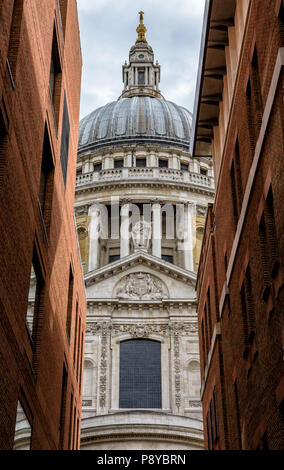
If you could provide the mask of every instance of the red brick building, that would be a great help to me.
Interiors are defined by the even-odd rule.
[[[34,0],[2,0],[0,7],[0,233],[0,449],[78,449],[80,440],[80,418],[85,317],[85,296],[73,214],[81,72],[81,55],[76,0],[52,0],[39,2]]]
[[[284,6],[282,0],[208,0],[206,4],[194,116],[191,152],[197,158],[201,155],[212,155],[214,164],[216,195],[214,204],[208,209],[197,282],[199,328],[202,384],[201,389],[206,447],[210,449],[284,449],[284,388],[283,365],[284,324],[283,254],[284,242],[283,212],[284,196],[283,190],[284,178],[284,73]]]

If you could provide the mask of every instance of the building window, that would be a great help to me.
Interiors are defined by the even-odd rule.
[[[200,168],[200,174],[206,176],[207,176],[208,170],[204,168]]]
[[[235,167],[234,162],[233,160],[231,167],[230,173],[231,181],[232,203],[233,207],[233,211],[235,227],[236,229],[237,225],[239,216],[239,211],[237,195],[237,185],[235,171]]]
[[[259,226],[259,234],[261,253],[263,268],[264,284],[266,288],[269,286],[272,277],[274,277],[279,266],[278,255],[278,245],[276,231],[274,209],[274,201],[273,196],[272,189],[271,186],[268,192]],[[265,288],[264,296],[265,298],[267,293]]]
[[[242,450],[241,430],[240,413],[239,403],[238,388],[237,383],[235,380],[234,384],[235,406],[236,411],[236,415],[237,421],[236,420],[237,426],[237,433],[239,450]]]
[[[68,110],[67,102],[66,98],[66,94],[64,92],[64,106],[63,117],[62,126],[61,147],[61,154],[60,152],[62,170],[64,182],[64,184],[66,184],[66,180],[68,167],[68,158],[69,146],[70,126]]]
[[[215,433],[214,422],[213,407],[212,400],[211,400],[209,409],[210,415],[210,428],[212,444],[212,448],[214,449],[215,445],[215,437],[216,439]]]
[[[168,160],[164,159],[159,159],[159,167],[162,168],[168,168]]]
[[[211,305],[210,288],[211,287],[208,287],[207,296],[207,311],[208,315],[209,331],[209,335],[210,341],[211,343],[212,333],[212,318]]]
[[[215,427],[215,432],[216,440],[218,439],[219,433],[219,420],[218,415],[217,400],[216,387],[214,387],[213,396],[213,401],[214,415],[215,421],[214,419]]]
[[[45,131],[42,156],[41,173],[40,179],[39,202],[40,210],[45,227],[48,231],[50,224],[53,192],[54,174],[54,168],[51,150],[47,128],[46,126]]]
[[[44,283],[41,270],[39,261],[37,255],[36,250],[34,249],[31,269],[30,278],[29,290],[28,295],[28,306],[26,318],[26,324],[29,335],[32,342],[33,347],[35,347],[36,343],[38,324],[42,306],[42,300],[44,287]]]
[[[207,414],[206,418],[206,422],[207,438],[207,442],[208,450],[211,450],[211,443],[210,432],[209,419],[209,415]]]
[[[256,135],[258,135],[261,126],[262,120],[262,102],[261,89],[259,77],[258,56],[256,47],[255,47],[251,64],[251,73],[253,90],[254,112],[255,125],[256,131]]]
[[[138,69],[138,84],[141,85],[139,84],[144,85],[145,83],[145,70],[143,69]]]
[[[120,259],[120,255],[119,254],[115,254],[113,255],[109,255],[109,263],[111,263]]]
[[[173,263],[173,255],[163,254],[162,253],[161,258],[165,261],[171,263]]]
[[[205,336],[206,346],[207,356],[209,353],[210,349],[211,339],[210,332],[208,326],[208,319],[207,306],[205,302],[204,308],[204,312],[205,328]]]
[[[244,355],[247,357],[248,350],[247,349],[248,346],[252,341],[254,337],[255,324],[254,311],[252,292],[251,277],[249,264],[246,271],[244,280],[241,287],[241,300],[243,319],[244,342],[246,347]]]
[[[255,145],[254,124],[253,111],[252,101],[252,97],[251,82],[249,77],[246,91],[246,96],[247,116],[248,127],[249,133],[250,144],[250,148],[253,152],[254,151]]]
[[[95,163],[93,169],[94,167],[94,172],[98,172],[102,170],[102,163]]]
[[[122,159],[116,159],[118,160],[114,160],[114,168],[123,168],[124,166],[124,160]]]
[[[15,427],[14,441],[13,450],[31,450],[31,441],[32,429],[31,425],[23,408],[19,400],[18,402]]]
[[[75,431],[72,429],[73,421],[74,403],[74,397],[72,391],[71,394],[70,406],[69,417],[69,432],[68,447],[70,451],[72,448],[72,431]]]
[[[136,158],[136,167],[146,167],[146,158]]]
[[[207,362],[207,354],[205,338],[205,334],[204,319],[202,319],[201,323],[201,327],[202,343],[203,361],[203,371],[205,371],[205,367]]]
[[[80,363],[81,345],[81,333],[82,325],[81,316],[79,316],[78,330],[77,343],[77,351],[76,370],[76,375],[77,383],[79,379]]]
[[[71,329],[72,321],[72,314],[73,300],[74,280],[73,274],[71,266],[70,265],[69,275],[69,279],[68,296],[67,309],[66,326],[66,330],[68,341],[70,342]]]
[[[185,163],[181,163],[180,167],[181,171],[189,171],[189,165]]]
[[[119,408],[162,408],[161,387],[161,343],[153,340],[144,340],[129,340],[121,342],[120,347],[120,374],[119,397]]]
[[[50,67],[49,86],[50,99],[52,104],[56,129],[58,126],[59,112],[61,91],[62,73],[60,61],[58,45],[57,41],[56,30],[55,26],[54,26],[52,46]]]
[[[67,371],[65,365],[63,365],[62,383],[61,398],[60,419],[59,432],[60,430],[60,446],[62,450],[64,447],[65,427],[66,414],[67,394],[67,380],[68,376],[67,375]]]
[[[79,317],[78,304],[78,300],[76,303],[76,307],[75,324],[74,341],[73,358],[73,364],[74,370],[76,367],[77,349],[78,337],[78,323]]]
[[[77,444],[77,439],[76,441],[77,433],[77,425],[76,427],[77,421],[77,408],[75,405],[74,409],[73,418],[73,436],[72,449],[75,450],[76,450]]]
[[[7,59],[7,65],[13,87],[14,85],[14,81],[18,56],[20,40],[23,11],[24,0],[14,0],[14,4],[13,8],[11,29],[10,32],[9,45]]]

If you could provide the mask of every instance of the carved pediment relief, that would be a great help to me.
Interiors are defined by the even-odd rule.
[[[160,279],[153,275],[148,273],[138,272],[140,273],[132,273],[122,278],[116,286],[114,291],[115,297],[122,299],[153,300],[158,300],[169,297],[168,290],[165,284]]]

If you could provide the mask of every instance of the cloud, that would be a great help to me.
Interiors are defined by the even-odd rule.
[[[192,110],[193,106],[203,15],[205,0],[143,0],[77,0],[79,15],[80,30],[83,59],[83,68],[81,98],[81,118],[98,107],[116,99],[120,96],[123,86],[121,68],[128,55],[130,47],[136,42],[136,31],[139,21],[138,13],[141,9],[145,12],[144,21],[147,28],[147,39],[154,51],[155,57],[161,65],[161,90],[164,97]]]

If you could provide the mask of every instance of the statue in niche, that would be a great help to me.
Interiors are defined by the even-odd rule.
[[[148,273],[135,273],[127,275],[120,283],[117,289],[116,297],[124,299],[159,300],[168,297],[168,294],[166,288],[160,280],[154,277]]]
[[[151,223],[147,222],[143,219],[142,219],[136,223],[133,228],[131,234],[135,251],[141,250],[146,252],[148,251],[151,235]]]

